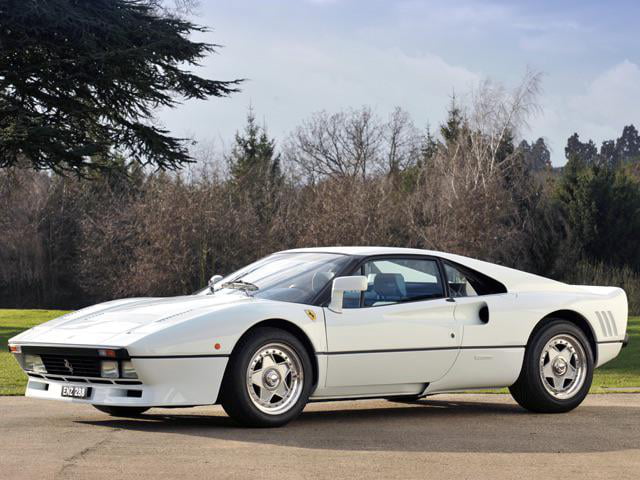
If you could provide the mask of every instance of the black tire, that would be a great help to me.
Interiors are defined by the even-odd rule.
[[[243,426],[250,427],[278,427],[286,424],[296,418],[304,408],[311,392],[313,376],[312,365],[309,354],[301,341],[289,332],[277,328],[267,327],[259,327],[248,332],[238,343],[229,361],[221,387],[220,402],[228,415]],[[263,412],[255,405],[250,396],[247,385],[247,372],[253,356],[262,348],[272,343],[281,344],[292,350],[299,358],[302,371],[302,377],[300,394],[297,400],[284,413],[272,414]]]
[[[572,323],[558,319],[553,319],[534,334],[527,347],[521,372],[518,379],[509,389],[512,396],[522,407],[533,412],[542,413],[561,413],[569,411],[577,407],[586,397],[592,382],[594,366],[594,357],[590,343],[582,330]],[[568,398],[558,398],[550,393],[543,383],[540,371],[540,360],[544,349],[548,342],[558,335],[567,335],[577,340],[585,353],[585,364],[584,383]]]
[[[100,411],[116,417],[137,417],[151,408],[149,407],[131,407],[113,406],[93,405],[96,409]]]

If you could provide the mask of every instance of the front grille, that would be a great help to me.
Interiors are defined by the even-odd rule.
[[[100,359],[96,357],[69,356],[50,354],[44,354],[40,356],[48,374],[69,375],[81,377],[101,377]]]

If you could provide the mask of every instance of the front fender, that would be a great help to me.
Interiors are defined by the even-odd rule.
[[[237,342],[244,333],[255,325],[266,320],[278,319],[290,322],[300,328],[306,334],[315,351],[326,351],[326,336],[321,308],[307,305],[256,299],[249,302],[227,305],[209,312],[192,314],[188,312],[178,318],[171,319],[161,326],[162,322],[135,330],[131,335],[136,337],[126,346],[131,356],[157,357],[162,356],[229,356]],[[306,314],[307,309],[315,312],[315,316]]]

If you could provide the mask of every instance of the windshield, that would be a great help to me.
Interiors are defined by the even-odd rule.
[[[216,284],[215,291],[211,292],[208,287],[197,294],[207,294],[222,295],[242,293],[254,297],[297,303],[310,304],[313,299],[344,267],[349,260],[350,256],[335,254],[303,252],[299,253],[280,253],[269,256],[255,262],[225,277]]]

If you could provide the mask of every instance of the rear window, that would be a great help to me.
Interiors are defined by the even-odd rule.
[[[444,268],[450,295],[454,298],[506,293],[507,289],[503,284],[492,278],[481,273],[458,264],[448,261],[444,261]]]

